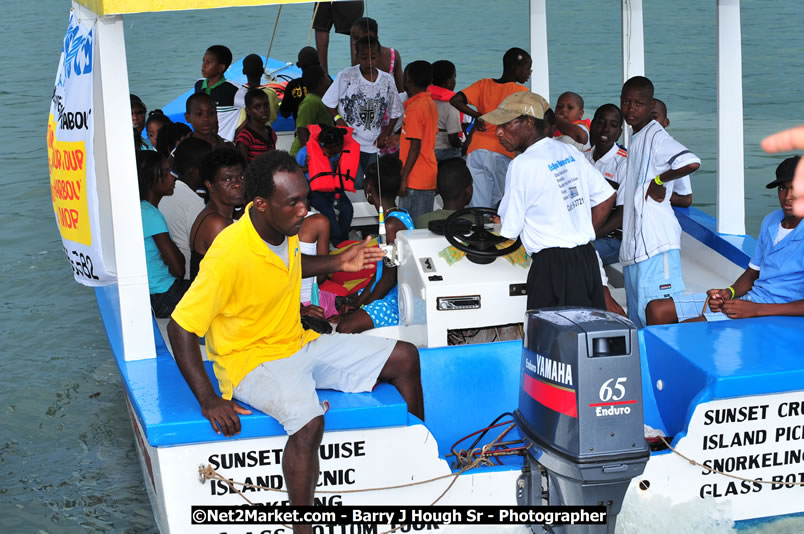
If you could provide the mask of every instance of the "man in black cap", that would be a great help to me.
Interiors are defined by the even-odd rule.
[[[279,108],[279,112],[283,117],[288,118],[292,115],[295,118],[298,107],[308,92],[308,88],[303,84],[303,76],[292,80],[286,86],[281,104]],[[299,51],[296,66],[301,69],[303,74],[306,69],[311,66],[319,66],[319,58],[318,53],[314,47],[306,46]]]
[[[604,222],[614,204],[616,194],[600,173],[575,148],[552,139],[553,112],[544,98],[529,91],[520,91],[507,96],[495,110],[480,117],[487,123],[496,126],[496,135],[500,143],[507,151],[521,153],[509,164],[505,180],[505,191],[498,210],[501,221],[501,235],[513,239],[520,236],[526,251],[533,257],[527,281],[527,308],[532,309],[554,306],[581,306],[607,309],[597,256],[591,242],[595,239],[595,228]]]
[[[679,322],[710,321],[777,315],[804,316],[804,225],[799,224],[802,218],[793,213],[794,196],[792,182],[800,156],[786,158],[776,169],[776,179],[765,186],[769,189],[776,188],[781,209],[775,210],[764,218],[754,253],[745,272],[730,286],[724,289],[711,289],[704,293],[651,301],[646,308],[647,325]],[[704,309],[708,298],[708,310]]]

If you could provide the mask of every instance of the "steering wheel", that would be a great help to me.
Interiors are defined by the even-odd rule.
[[[457,210],[446,219],[444,226],[444,236],[451,245],[467,254],[467,258],[474,263],[481,264],[487,264],[493,262],[497,257],[504,256],[518,250],[521,245],[521,241],[518,237],[514,243],[502,249],[497,249],[495,245],[509,240],[505,237],[489,232],[485,227],[486,223],[490,222],[490,217],[497,214],[496,210],[483,207],[473,207]],[[467,225],[467,218],[472,220]]]

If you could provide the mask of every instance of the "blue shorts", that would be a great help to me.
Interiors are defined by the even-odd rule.
[[[478,149],[469,153],[466,160],[467,166],[473,178],[473,196],[468,206],[475,207],[489,207],[496,208],[499,204],[505,191],[505,180],[508,166],[512,160],[505,155],[487,149]]]
[[[700,317],[707,297],[707,293],[696,293],[698,294],[681,295],[674,297],[674,303],[679,322],[689,319]],[[724,312],[711,312],[707,305],[707,310],[703,315],[707,321],[718,321],[731,320]],[[742,300],[752,301],[750,293],[738,298]]]
[[[388,292],[384,298],[372,302],[360,308],[367,313],[373,322],[374,328],[378,328],[388,326],[395,326],[399,324],[398,290],[396,286]]]
[[[628,316],[638,328],[642,328],[646,325],[645,312],[647,304],[652,300],[667,298],[674,298],[683,294],[685,287],[682,276],[680,252],[677,248],[656,255],[646,260],[632,265],[624,266],[623,271],[625,281]]]

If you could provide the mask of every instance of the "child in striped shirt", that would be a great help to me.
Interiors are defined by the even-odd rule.
[[[268,151],[275,150],[277,138],[276,134],[267,123],[270,112],[270,99],[262,89],[251,89],[245,97],[247,120],[245,126],[241,129],[235,140],[236,146],[249,163],[257,156]]]

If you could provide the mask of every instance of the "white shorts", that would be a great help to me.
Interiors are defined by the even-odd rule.
[[[288,435],[292,435],[316,417],[325,413],[315,389],[331,389],[346,392],[369,392],[375,386],[379,375],[396,344],[396,340],[361,334],[334,334],[324,335],[308,343],[292,356],[263,363],[246,375],[234,389],[233,397],[275,418],[284,428]]]

